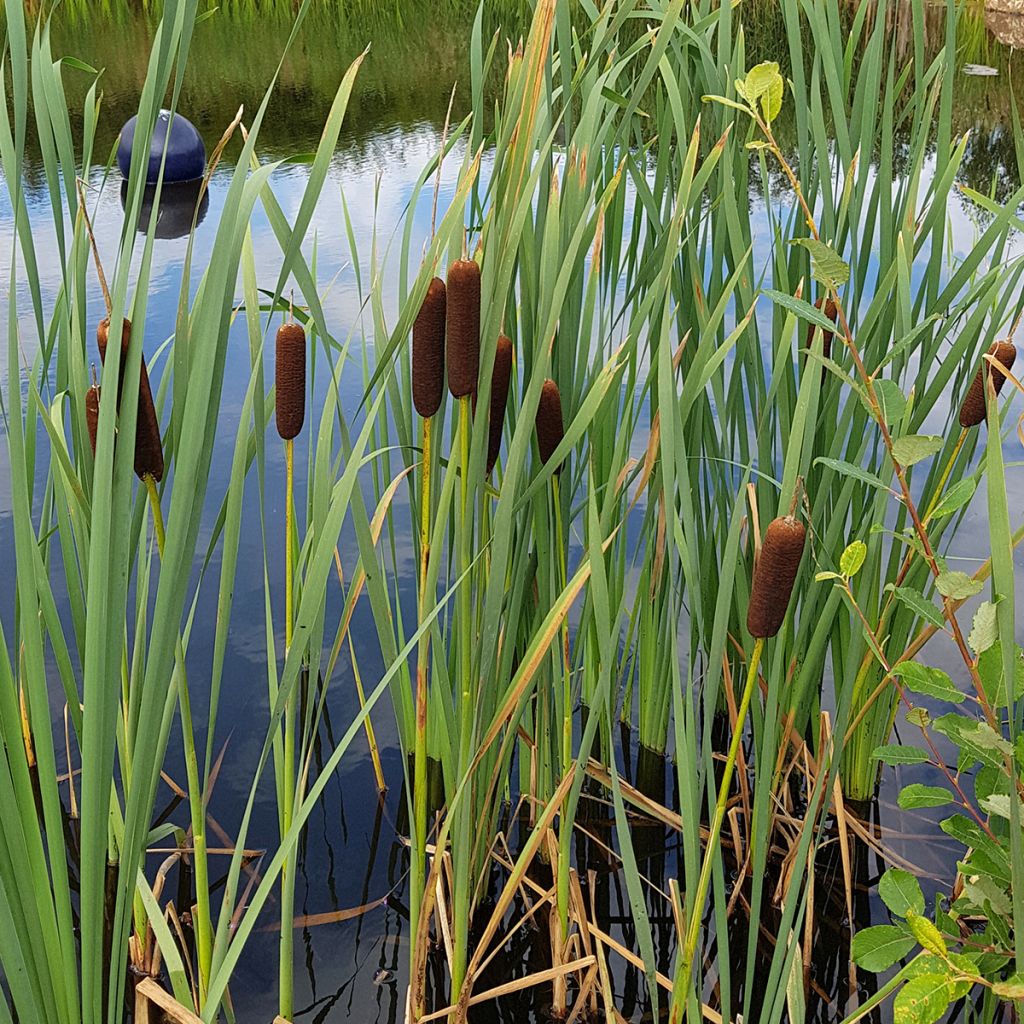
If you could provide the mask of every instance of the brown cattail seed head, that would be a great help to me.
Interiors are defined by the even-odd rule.
[[[424,419],[432,417],[440,406],[443,391],[446,302],[446,285],[440,278],[434,277],[430,282],[424,299],[413,325],[412,334],[412,383],[413,403],[418,414]]]
[[[152,476],[158,482],[163,478],[164,466],[159,426],[144,357],[141,357],[139,372],[139,385],[136,427],[134,469],[140,479],[147,475]],[[118,386],[118,405],[119,411],[132,330],[130,321],[125,317],[122,322],[121,347]],[[105,362],[109,338],[110,322],[109,317],[101,321],[97,330],[97,340],[101,361]]]
[[[491,383],[488,446],[486,474],[490,475],[496,463],[500,449],[503,425],[512,369],[513,349],[511,340],[502,333],[497,340]]]
[[[747,629],[754,638],[766,638],[774,636],[779,630],[785,618],[797,572],[801,561],[805,540],[805,529],[802,523],[792,516],[775,518],[768,526],[754,572],[747,618]]]
[[[140,366],[140,382],[136,429],[134,468],[137,475],[141,480],[148,475],[158,482],[163,478],[164,466],[160,430],[145,363]]]
[[[96,384],[92,384],[85,393],[85,410],[87,427],[92,451],[94,458],[96,449],[99,411],[100,387]]]
[[[553,380],[547,378],[542,387],[536,417],[536,432],[542,462],[546,464],[564,437],[564,430],[559,389]]]
[[[473,260],[458,260],[449,265],[447,289],[447,373],[449,389],[454,398],[462,398],[476,391],[479,366],[481,283],[479,265]]]
[[[832,297],[823,295],[815,303],[816,308],[823,311],[824,316],[835,322],[838,314],[836,303]],[[823,333],[822,344],[822,355],[826,358],[830,358],[833,332],[822,329]],[[815,331],[817,328],[817,324],[809,324],[806,339],[806,349],[811,350]]]
[[[293,439],[301,432],[304,420],[305,391],[306,338],[302,325],[290,321],[279,328],[276,338],[276,422],[279,435],[285,440]]]
[[[987,370],[991,367],[987,360],[983,360],[983,364],[978,370],[970,386],[959,413],[959,421],[962,427],[969,428],[981,423],[986,417],[986,386]],[[1007,341],[994,343],[987,352],[1009,370],[1014,364],[1016,353],[1015,345]],[[998,396],[1006,378],[997,368],[992,375],[993,386]]]
[[[131,333],[131,322],[125,317],[122,322],[121,352],[117,393],[117,403],[119,409],[125,370],[125,363],[130,343]],[[101,361],[105,363],[106,352],[109,338],[110,318],[107,317],[100,321],[97,330],[97,340]]]

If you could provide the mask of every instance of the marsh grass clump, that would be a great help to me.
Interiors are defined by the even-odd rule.
[[[983,360],[970,386],[962,404],[959,415],[959,421],[962,427],[966,429],[980,424],[986,417],[986,370],[989,365],[987,360]],[[1012,368],[1016,355],[1016,348],[1010,341],[994,342],[987,353],[1008,370]],[[997,371],[993,377],[993,387],[998,396],[1006,379],[1005,375]]]
[[[536,416],[536,427],[538,446],[542,462],[547,464],[564,437],[564,430],[560,394],[557,384],[549,377],[543,384]]]
[[[294,439],[301,431],[304,423],[305,403],[306,340],[304,328],[299,324],[293,321],[281,325],[276,336],[276,425],[280,437],[285,440]]]
[[[512,340],[502,333],[497,340],[492,375],[486,473],[489,477],[497,461],[500,450],[503,426],[512,369],[513,355]]]
[[[791,515],[775,518],[769,525],[754,572],[747,618],[747,629],[755,639],[770,638],[777,634],[785,618],[796,576],[802,557],[806,534],[803,524]]]
[[[435,414],[440,406],[444,383],[444,359],[446,304],[447,291],[444,281],[436,277],[431,280],[422,304],[413,325],[412,336],[412,391],[414,408],[422,418],[428,419]]]
[[[446,309],[447,335],[447,372],[449,390],[454,398],[463,398],[476,391],[479,365],[481,298],[481,285],[480,268],[474,259],[455,260],[449,267],[448,274]]]

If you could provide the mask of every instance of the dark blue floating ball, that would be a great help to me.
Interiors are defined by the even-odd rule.
[[[204,144],[198,131],[192,123],[180,114],[175,114],[172,122],[170,111],[160,110],[151,141],[146,181],[151,184],[157,180],[167,135],[170,130],[164,175],[165,182],[183,182],[201,178],[205,169],[206,157]],[[117,162],[123,176],[129,175],[137,119],[135,115],[122,127],[117,154]]]

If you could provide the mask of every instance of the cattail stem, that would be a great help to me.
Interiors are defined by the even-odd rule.
[[[696,893],[692,901],[681,969],[676,979],[676,994],[681,995],[684,987],[689,985],[703,913],[704,906],[728,801],[728,797],[746,719],[756,683],[760,661],[766,639],[760,636],[755,643],[748,668],[747,676],[721,781]]]
[[[286,656],[292,642],[293,626],[293,549],[294,505],[293,491],[294,483],[294,440],[290,438],[285,441],[286,469],[285,521],[286,557],[285,596],[285,650]]]
[[[279,952],[279,1014],[288,1021],[293,1017],[292,977],[293,973],[293,928],[294,884],[293,875],[294,853],[286,859],[281,872],[281,926]],[[285,518],[286,549],[285,602],[285,658],[291,647],[293,636],[293,583],[294,561],[293,539],[294,523],[294,437],[285,439],[286,473]],[[295,746],[294,699],[290,697],[285,703],[283,719],[284,741],[282,836],[291,828],[293,802]]]
[[[475,706],[472,683],[472,598],[470,580],[466,574],[471,563],[472,529],[469,506],[469,486],[470,434],[472,423],[471,395],[467,393],[459,398],[460,476],[460,508],[458,566],[460,580],[458,600],[459,642],[460,732],[458,754],[460,775],[466,771],[470,763]],[[463,821],[455,836],[456,853],[455,888],[453,906],[454,941],[451,992],[460,992],[465,978],[468,948],[470,886],[468,861],[471,843],[471,822]],[[464,800],[459,809],[460,818],[470,813],[468,804]]]
[[[427,793],[427,740],[426,736],[428,703],[429,631],[420,638],[417,652],[416,703],[416,729],[414,745],[414,774],[413,787],[414,815],[413,856],[411,868],[410,909],[410,927],[414,938],[410,945],[411,957],[411,970],[415,972],[417,960],[416,937],[419,933],[419,920],[426,876]],[[431,448],[431,418],[422,418],[422,460],[421,489],[419,610],[421,622],[425,613],[430,540]],[[412,1006],[413,1020],[418,1020],[425,1009],[422,1005]],[[421,1003],[421,987],[417,987],[417,1002]]]
[[[147,490],[152,513],[154,530],[156,538],[159,556],[163,559],[165,543],[165,529],[159,495],[154,477],[147,473],[142,477]]]
[[[557,879],[557,927],[555,937],[555,966],[560,966],[562,951],[568,932],[568,910],[571,852],[572,816],[564,805],[559,820]],[[570,669],[568,620],[566,616],[562,621],[563,708],[561,766],[563,778],[572,768],[572,685]],[[559,479],[557,472],[551,476],[551,494],[554,512],[557,557],[557,589],[562,592],[567,584],[567,564],[562,524]],[[569,1009],[565,974],[560,974],[553,985],[554,1013]]]

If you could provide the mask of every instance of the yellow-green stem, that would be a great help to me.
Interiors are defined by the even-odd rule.
[[[568,926],[568,913],[571,823],[567,797],[559,821],[559,856],[557,870],[557,904],[560,938],[563,944],[567,936]],[[567,618],[564,618],[561,629],[563,672],[563,706],[561,768],[563,777],[571,768],[572,720],[572,687],[569,656],[569,631]],[[567,580],[567,566],[565,540],[563,536],[558,475],[553,474],[551,484],[556,540],[557,562],[557,585],[559,592],[565,588]],[[556,991],[566,995],[565,985],[556,986]],[[555,1006],[556,1011],[566,1008]]]
[[[756,683],[759,665],[764,645],[764,638],[758,638],[755,643],[748,668],[746,682],[738,710],[732,739],[719,789],[715,810],[695,895],[690,904],[690,917],[680,970],[676,979],[674,1001],[685,998],[685,991],[688,987],[703,915],[703,909],[717,852],[732,779],[749,707]]]
[[[158,552],[162,560],[164,554],[165,542],[165,531],[159,495],[154,477],[148,473],[142,478],[146,487],[151,508]]]
[[[427,722],[429,654],[429,632],[420,638],[417,653],[416,730],[414,754],[414,848],[411,874],[410,925],[413,940],[410,945],[411,961],[411,986],[418,995],[412,1007],[412,1015],[414,1023],[423,1014],[421,988],[413,983],[417,959],[416,937],[419,932],[419,919],[426,873],[425,857],[427,818],[427,764],[426,735]],[[431,420],[425,417],[422,422],[422,454],[420,538],[419,616],[422,623],[425,611],[430,538],[431,430]]]
[[[554,965],[561,966],[562,954],[568,935],[568,911],[572,824],[572,810],[568,793],[560,813],[557,876],[557,894],[558,928],[555,938],[559,945]],[[561,767],[563,778],[572,768],[572,683],[570,670],[568,617],[562,622],[563,705]],[[566,541],[563,534],[558,474],[551,476],[557,553],[558,588],[561,592],[567,586],[567,568]],[[556,1014],[568,1010],[568,993],[563,974],[553,987]]]
[[[471,872],[468,864],[472,829],[467,818],[473,811],[473,802],[472,798],[461,802],[458,812],[464,826],[455,829],[453,922],[454,940],[452,974],[452,993],[461,993],[467,963]],[[458,594],[460,717],[460,740],[458,754],[460,777],[467,769],[471,760],[470,745],[472,741],[474,705],[472,690],[472,605],[471,584],[468,577],[462,579]],[[470,432],[472,424],[471,396],[465,396],[460,399],[460,508],[458,573],[462,578],[471,562],[472,529],[469,505],[469,482]]]
[[[293,936],[292,915],[294,899],[294,852],[286,858],[281,871],[281,927],[279,951],[279,1014],[288,1021],[293,1017]],[[293,584],[294,562],[293,541],[294,519],[294,439],[287,439],[285,443],[286,467],[285,524],[286,544],[285,561],[285,655],[286,659],[292,643],[293,631]],[[291,827],[294,798],[294,766],[295,748],[294,725],[294,701],[290,696],[285,704],[283,719],[284,739],[283,779],[282,838]]]

